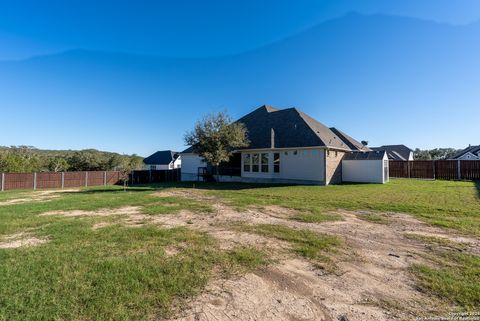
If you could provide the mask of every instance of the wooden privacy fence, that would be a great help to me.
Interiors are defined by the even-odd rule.
[[[480,161],[470,160],[417,160],[413,161],[389,161],[389,171],[390,177],[403,178],[436,179],[455,180],[480,180]]]
[[[174,182],[179,182],[181,179],[181,172],[180,167],[176,169],[166,170],[137,170],[131,172],[129,179],[130,184],[147,184],[151,183]]]
[[[108,185],[113,185],[120,182],[120,172],[116,171],[85,171],[81,172],[50,172],[28,173],[1,173],[0,180],[1,191],[16,189],[30,189],[61,188]]]

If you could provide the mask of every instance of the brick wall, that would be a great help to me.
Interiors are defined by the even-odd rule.
[[[326,165],[326,185],[331,184],[336,184],[342,182],[342,160],[346,152],[330,150],[326,151],[326,155],[325,159]]]

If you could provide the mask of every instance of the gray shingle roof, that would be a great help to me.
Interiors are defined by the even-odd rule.
[[[414,152],[410,148],[404,145],[400,144],[398,145],[385,145],[378,147],[372,147],[371,149],[375,151],[386,151],[387,155],[390,160],[408,160],[409,158],[410,152]]]
[[[350,149],[354,150],[365,151],[371,151],[371,149],[356,140],[345,133],[331,126],[330,130],[336,134],[339,137],[348,145]]]
[[[480,145],[475,145],[477,146],[470,146],[459,152],[451,158],[454,159],[455,159],[459,158],[465,154],[469,152],[477,156],[480,151]]]
[[[274,129],[274,148],[306,147],[322,146],[347,150],[351,150],[349,146],[329,128],[321,123],[295,108],[291,108],[280,110],[274,108],[270,106],[263,106],[237,120],[245,125],[248,131],[248,137],[251,142],[249,148],[254,149],[271,147],[271,130]]]
[[[144,164],[151,165],[167,165],[174,160],[179,157],[178,153],[170,150],[165,150],[163,151],[158,151],[155,153],[144,159]]]
[[[251,144],[246,148],[251,149],[271,148],[271,142],[272,128],[274,132],[274,148],[281,148],[315,147],[319,146],[333,148],[350,151],[351,150],[359,150],[363,145],[346,134],[342,133],[342,138],[331,129],[302,112],[295,108],[284,109],[280,110],[270,106],[264,105],[236,121],[244,124],[248,132],[248,138]],[[181,153],[188,153],[192,152],[191,146]]]
[[[353,151],[355,152],[346,153],[345,157],[344,155],[344,160],[381,160],[383,159],[386,152],[384,151]]]

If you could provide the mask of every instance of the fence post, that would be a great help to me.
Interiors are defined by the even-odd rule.
[[[436,173],[435,172],[436,169],[435,166],[436,168],[435,164],[435,160],[432,160],[433,172],[433,178],[435,181],[436,177]]]
[[[461,161],[460,160],[456,161],[458,162],[457,164],[458,176],[458,180],[461,180],[461,167],[460,169],[461,165]]]
[[[88,171],[86,171],[85,174],[85,187],[88,187]]]
[[[107,182],[107,173],[108,172],[104,171],[104,186],[106,186]]]
[[[149,172],[149,184],[153,183],[152,182],[152,171],[150,167]]]
[[[35,171],[33,174],[33,190],[36,190],[37,184],[37,174]]]
[[[5,177],[5,173],[2,173],[1,176],[1,190],[3,193],[4,189],[5,183],[4,185]]]
[[[61,175],[61,188],[64,189],[65,172],[62,172]]]

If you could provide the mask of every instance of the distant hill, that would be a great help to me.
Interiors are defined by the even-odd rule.
[[[44,150],[29,146],[14,146],[10,147],[0,146],[0,172],[31,172],[54,171],[67,171],[110,170],[117,170],[129,166],[134,169],[141,169],[143,165],[143,158],[136,155],[123,155],[111,152],[99,151],[94,149],[76,150]]]

